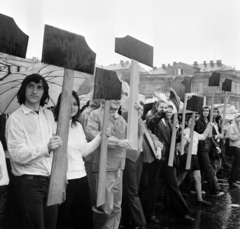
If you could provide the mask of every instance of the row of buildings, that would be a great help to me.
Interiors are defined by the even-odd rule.
[[[214,103],[219,104],[224,102],[224,92],[221,90],[222,86],[222,82],[227,78],[232,80],[232,91],[227,93],[228,103],[235,106],[239,111],[240,107],[240,71],[233,68],[224,64],[223,64],[221,60],[214,61],[205,62],[199,63],[195,61],[193,64],[189,64],[181,62],[173,62],[172,66],[171,64],[166,65],[164,64],[159,68],[154,68],[150,73],[139,65],[140,78],[139,89],[139,93],[144,94],[146,98],[152,97],[153,90],[158,85],[164,93],[168,93],[169,89],[172,83],[178,81],[178,83],[182,82],[186,76],[191,77],[191,82],[190,84],[191,92],[195,94],[206,98],[206,104],[209,105],[211,104],[211,100],[212,90],[216,91],[215,92],[215,98]],[[126,61],[127,62],[121,61],[119,64],[111,65],[103,68],[117,71],[122,73],[122,79],[129,82],[130,70],[130,62]],[[212,72],[219,72],[221,76],[220,77],[220,87],[208,87],[209,78]]]

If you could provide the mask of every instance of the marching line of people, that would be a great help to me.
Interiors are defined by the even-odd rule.
[[[224,195],[218,183],[217,174],[226,163],[226,153],[230,151],[233,156],[233,165],[228,184],[233,187],[240,188],[239,182],[240,162],[239,152],[240,148],[240,113],[236,114],[232,124],[221,135],[221,129],[225,126],[221,121],[218,109],[213,109],[213,123],[209,123],[210,111],[209,106],[204,106],[200,115],[196,120],[193,137],[192,157],[190,170],[185,170],[186,158],[190,140],[191,115],[186,116],[186,126],[181,126],[179,121],[172,123],[172,115],[173,107],[165,100],[159,97],[147,114],[143,116],[144,104],[142,100],[136,103],[135,108],[138,112],[138,150],[132,150],[131,142],[126,139],[128,115],[128,111],[119,112],[123,102],[129,93],[123,84],[122,89],[121,100],[111,100],[110,108],[109,125],[106,133],[102,133],[103,127],[104,101],[90,99],[89,106],[80,112],[80,102],[77,93],[73,91],[71,102],[71,116],[69,122],[69,134],[67,152],[68,160],[66,198],[61,205],[46,206],[54,150],[63,145],[60,137],[56,135],[61,95],[59,95],[58,102],[53,112],[43,107],[49,101],[48,87],[47,83],[43,77],[37,74],[33,74],[26,77],[23,81],[17,95],[20,108],[10,115],[6,123],[6,143],[1,139],[5,149],[0,143],[0,153],[5,155],[10,181],[6,206],[6,218],[15,218],[15,220],[22,229],[40,229],[69,228],[69,224],[73,228],[117,229],[126,226],[138,229],[144,229],[148,223],[159,224],[159,220],[155,210],[158,193],[159,176],[161,176],[166,185],[163,204],[167,211],[171,204],[177,223],[194,224],[195,220],[189,214],[189,210],[180,187],[187,174],[192,173],[196,195],[196,203],[206,207],[212,204],[202,198],[202,177],[206,179],[209,192],[212,197]],[[104,205],[96,207],[99,172],[100,147],[102,135],[106,135],[108,143],[105,195],[106,200]],[[168,165],[172,133],[174,127],[177,131],[177,142],[173,166]],[[156,155],[153,154],[144,130],[147,126],[156,150]],[[181,130],[184,135],[184,153],[179,152],[177,145],[181,142]],[[145,187],[141,188],[141,182],[148,177]],[[0,179],[4,174],[0,166]],[[229,138],[229,145],[226,144],[226,138]],[[212,136],[208,137],[211,130]],[[144,168],[147,163],[147,169]]]

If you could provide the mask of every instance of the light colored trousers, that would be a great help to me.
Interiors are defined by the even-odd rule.
[[[93,220],[94,228],[97,229],[118,229],[119,227],[121,215],[122,190],[122,175],[123,171],[121,170],[116,170],[118,171],[107,172],[106,175],[106,181],[105,200],[105,204],[98,207],[97,208],[95,203],[93,210]],[[97,199],[97,195],[98,179],[99,174],[97,173],[93,173],[93,182],[95,193],[96,198],[94,199]]]

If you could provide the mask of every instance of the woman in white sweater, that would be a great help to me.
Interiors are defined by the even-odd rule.
[[[69,132],[67,152],[68,165],[67,176],[68,181],[66,191],[66,200],[59,206],[58,213],[58,221],[57,228],[68,228],[68,221],[71,220],[71,223],[74,229],[76,228],[87,229],[92,228],[92,215],[90,193],[88,183],[87,176],[84,164],[83,157],[85,157],[91,153],[100,145],[101,139],[101,133],[98,134],[92,141],[88,143],[87,141],[81,124],[77,121],[79,117],[80,113],[80,102],[77,94],[74,90],[72,93],[71,108],[71,118],[69,122]],[[58,122],[61,93],[57,104],[54,110],[55,121]]]

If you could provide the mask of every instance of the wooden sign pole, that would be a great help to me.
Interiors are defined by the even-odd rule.
[[[229,79],[225,79],[225,80],[222,84],[222,89],[224,92],[224,106],[223,115],[223,119],[221,132],[222,136],[224,133],[224,129],[225,121],[226,113],[227,97],[227,92],[231,92],[232,82],[233,81]]]
[[[99,178],[97,194],[97,207],[104,204],[105,202],[105,195],[106,179],[106,175],[107,157],[107,147],[108,149],[107,142],[107,138],[106,134],[103,134],[102,137],[101,145],[100,158],[99,174]],[[106,133],[106,131],[109,125],[109,113],[111,100],[106,100],[105,102],[104,109],[103,131],[102,129],[103,133]]]
[[[190,140],[187,156],[186,165],[185,169],[188,170],[190,169],[191,165],[192,150],[193,146],[193,140],[194,132],[195,120],[196,112],[193,112],[192,116],[192,120],[190,132]]]
[[[129,111],[128,118],[127,139],[131,142],[132,150],[138,150],[138,137],[136,133],[138,133],[138,119],[136,118],[129,118],[132,117],[138,117],[138,111],[134,108],[134,104],[138,102],[139,79],[138,62],[132,59],[131,64],[130,86],[130,91],[128,109],[128,113]]]
[[[42,58],[42,62],[48,64],[64,68],[64,74],[62,92],[58,122],[57,135],[60,136],[63,142],[61,147],[60,147],[54,152],[52,165],[52,169],[49,187],[47,204],[48,206],[62,203],[64,201],[67,178],[67,151],[69,127],[71,103],[74,74],[74,70],[92,74],[94,73],[96,55],[89,47],[86,42],[84,37],[79,35],[75,34],[45,24]]]
[[[186,109],[189,110],[193,111],[192,117],[192,121],[190,131],[190,141],[188,150],[187,154],[186,167],[185,165],[186,170],[189,170],[191,167],[191,161],[192,155],[193,143],[195,120],[196,112],[200,112],[203,106],[204,98],[193,95],[189,100],[188,98]]]
[[[171,140],[171,144],[170,148],[169,155],[168,165],[172,167],[173,167],[174,158],[176,145],[176,137],[177,129],[174,127],[173,126]],[[176,123],[178,115],[177,113],[174,114],[173,125]]]
[[[52,171],[50,179],[50,183],[48,195],[47,206],[58,204],[63,202],[65,197],[65,191],[67,183],[67,177],[66,179],[67,169],[67,147],[69,128],[70,113],[71,105],[72,91],[73,85],[74,71],[66,69],[64,71],[63,85],[60,106],[59,115],[56,135],[60,136],[62,140],[63,144],[58,148],[54,151],[53,158],[52,167]]]
[[[181,140],[181,155],[185,154],[184,153],[184,147],[183,143],[184,137],[183,131],[185,126],[186,110],[187,102],[188,95],[186,92],[185,94],[183,107],[182,120],[182,125]]]
[[[214,102],[214,89],[212,86],[212,90],[211,103],[211,107],[210,120],[211,124],[213,121],[213,116]],[[212,127],[209,134],[209,137],[212,137]]]
[[[105,100],[102,133],[106,133],[107,128],[109,127],[109,115],[111,100],[121,100],[121,90],[122,84],[117,76],[116,72],[98,68],[96,67],[95,76],[93,99],[103,99]],[[105,202],[106,179],[107,158],[108,146],[108,142],[106,134],[102,134],[101,147],[100,151],[99,172],[98,184],[97,197],[97,201],[96,206],[98,207],[104,204]]]
[[[138,62],[142,63],[151,67],[153,67],[153,47],[134,38],[130,36],[127,36],[123,38],[115,38],[115,52],[116,52],[131,59],[131,65],[130,88],[130,94],[128,112],[129,112],[128,117],[127,139],[131,142],[132,148],[134,150],[138,150],[138,113],[134,107],[134,105],[138,100],[139,75]]]
[[[212,87],[212,93],[211,107],[210,122],[214,121],[213,120],[213,116],[214,102],[214,89],[213,87],[219,87],[220,81],[220,73],[214,72],[213,72],[209,79],[209,86]],[[212,137],[212,130],[211,128],[209,135],[209,137]]]
[[[223,136],[224,132],[224,128],[226,115],[226,111],[227,97],[227,93],[225,90],[224,95],[224,102],[223,117],[222,124],[221,133]]]

